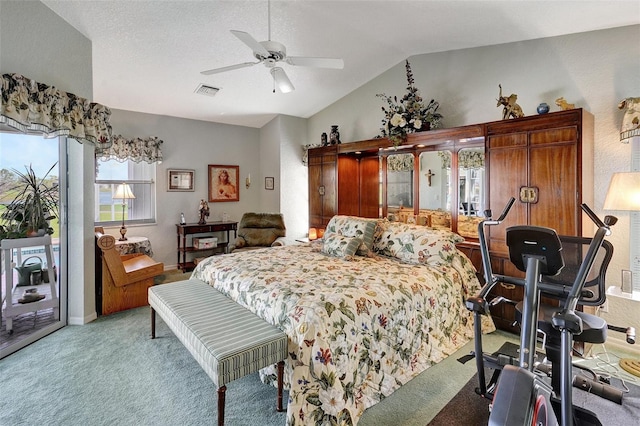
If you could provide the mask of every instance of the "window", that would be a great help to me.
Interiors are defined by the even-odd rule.
[[[124,221],[129,224],[142,223],[154,223],[156,210],[155,191],[155,185],[156,163],[138,162],[129,160],[122,162],[112,159],[104,161],[98,159],[96,163],[95,196],[95,223],[102,225],[114,225],[121,224],[124,216]],[[126,182],[130,187],[135,199],[123,200],[114,198],[117,186]]]

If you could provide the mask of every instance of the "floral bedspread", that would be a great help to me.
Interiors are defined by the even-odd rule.
[[[284,246],[211,257],[199,263],[191,276],[206,282],[284,331],[289,336],[289,354],[285,369],[285,384],[290,388],[287,415],[287,425],[356,424],[365,409],[375,404],[421,372],[451,354],[473,337],[473,318],[463,304],[467,297],[478,292],[480,287],[470,261],[456,249],[449,256],[450,263],[437,266],[405,264],[389,258],[356,256],[350,261],[328,256],[318,251],[313,244]],[[262,381],[274,384],[275,368],[271,367],[261,371]]]

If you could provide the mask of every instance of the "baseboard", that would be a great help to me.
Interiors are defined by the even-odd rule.
[[[640,347],[637,343],[632,345],[627,343],[626,340],[621,339],[611,336],[607,336],[607,340],[605,345],[608,350],[615,353],[619,351],[623,352],[625,354],[640,356]]]
[[[71,325],[84,325],[97,319],[97,314],[98,313],[94,312],[84,317],[69,317],[68,320],[68,324]]]

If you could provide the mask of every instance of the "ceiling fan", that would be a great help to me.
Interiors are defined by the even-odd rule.
[[[268,14],[269,28],[268,27],[269,39],[266,41],[259,42],[247,32],[232,30],[230,32],[251,49],[258,62],[246,62],[234,65],[202,71],[201,74],[206,75],[210,75],[252,66],[262,63],[269,69],[275,84],[283,94],[293,91],[294,87],[283,68],[275,65],[282,62],[295,66],[317,67],[321,68],[342,69],[344,65],[343,59],[330,58],[308,57],[295,57],[286,55],[286,49],[284,45],[278,42],[271,40],[270,17],[270,1]]]

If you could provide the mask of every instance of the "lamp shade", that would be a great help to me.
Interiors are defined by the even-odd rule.
[[[309,231],[308,236],[309,240],[314,240],[318,238],[317,233],[317,229],[315,228],[309,228]]]
[[[122,183],[117,186],[115,194],[113,197],[115,199],[123,199],[121,200],[130,199],[135,199],[135,195],[132,193],[131,189],[128,184],[124,183]]]
[[[604,210],[631,211],[640,211],[640,172],[626,172],[622,173],[614,173],[611,180],[604,204]]]

